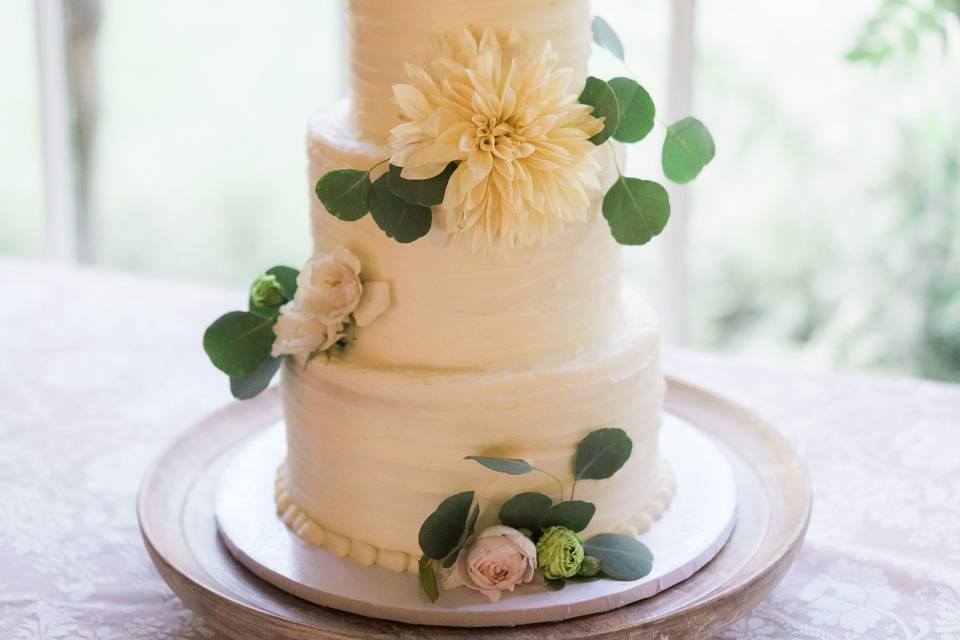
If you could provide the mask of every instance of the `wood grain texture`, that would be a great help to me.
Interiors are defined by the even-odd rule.
[[[281,416],[275,388],[242,405],[232,404],[200,422],[162,456],[144,479],[138,499],[138,512],[145,545],[160,574],[178,596],[211,626],[232,637],[310,640],[403,638],[535,640],[600,639],[707,639],[749,612],[778,584],[798,553],[810,516],[811,496],[807,475],[791,447],[768,425],[741,408],[696,387],[671,379],[665,408],[714,437],[730,458],[737,476],[739,507],[736,529],[719,556],[692,577],[658,596],[614,611],[561,622],[509,628],[463,629],[406,625],[361,617],[310,604],[264,583],[235,561],[218,538],[213,513],[213,494],[216,479],[233,446]]]

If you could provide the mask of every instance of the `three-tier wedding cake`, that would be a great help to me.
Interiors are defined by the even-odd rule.
[[[307,139],[314,255],[301,270],[275,266],[254,282],[248,311],[228,313],[208,329],[204,345],[216,365],[230,375],[233,394],[244,399],[262,390],[279,367],[288,452],[277,474],[276,511],[303,541],[364,565],[419,573],[424,593],[436,600],[437,585],[465,584],[492,598],[539,573],[558,589],[568,577],[634,579],[649,571],[649,556],[633,537],[651,527],[672,501],[674,480],[657,447],[665,385],[660,366],[658,332],[648,307],[623,290],[621,244],[643,244],[662,230],[670,210],[665,189],[655,182],[624,177],[622,144],[643,138],[654,125],[653,103],[642,87],[628,77],[605,81],[586,75],[592,40],[590,0],[350,0],[350,97],[312,116]],[[664,171],[682,181],[692,179],[709,157],[691,171],[688,153],[702,124],[678,122],[674,137],[689,135],[679,152],[664,145]]]
[[[579,496],[598,505],[590,531],[644,532],[669,504],[673,483],[657,452],[664,385],[658,357],[658,333],[648,309],[623,295],[621,251],[599,211],[603,191],[594,188],[578,219],[534,245],[473,249],[468,243],[451,240],[444,215],[435,211],[433,229],[418,241],[403,245],[386,236],[370,216],[352,223],[332,217],[315,198],[311,213],[316,254],[326,255],[343,246],[359,258],[365,278],[389,282],[391,307],[367,327],[341,357],[306,368],[299,357],[287,360],[281,384],[288,439],[287,463],[281,473],[278,506],[305,540],[366,564],[417,571],[419,525],[445,496],[473,487],[492,512],[518,490],[555,492],[554,482],[545,474],[531,484],[529,477],[494,474],[462,459],[473,454],[522,458],[559,477],[566,479],[576,444],[590,431],[606,426],[622,427],[633,441],[633,454],[618,476],[583,488]],[[388,156],[391,130],[406,121],[393,98],[393,86],[411,82],[404,64],[428,66],[438,34],[459,34],[473,24],[519,30],[525,39],[552,43],[560,68],[572,69],[566,89],[575,98],[584,81],[591,41],[589,0],[423,0],[398,2],[355,0],[350,3],[351,97],[312,116],[308,136],[311,188],[324,173],[340,167],[367,170]],[[614,156],[603,146],[591,150],[603,186],[615,179]]]

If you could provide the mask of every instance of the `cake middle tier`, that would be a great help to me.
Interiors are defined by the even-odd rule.
[[[392,306],[376,322],[362,329],[357,341],[350,346],[350,359],[371,365],[450,370],[491,370],[518,369],[564,362],[581,352],[609,342],[623,315],[621,293],[622,250],[611,237],[606,220],[600,214],[601,193],[592,200],[587,222],[570,224],[542,247],[472,252],[457,241],[448,241],[442,214],[435,212],[433,229],[425,236],[405,245],[386,236],[369,215],[356,222],[346,222],[329,215],[311,192],[311,214],[316,253],[325,253],[341,245],[361,258],[363,278],[390,282]],[[362,139],[349,119],[350,102],[345,101],[316,113],[311,120],[308,138],[310,186],[327,171],[342,168],[368,169],[386,158],[382,146]],[[596,152],[603,167],[602,184],[609,184],[616,176],[612,154],[607,145]]]
[[[328,363],[287,359],[281,387],[288,441],[287,461],[279,476],[278,508],[293,528],[308,541],[366,564],[376,564],[395,570],[416,569],[419,526],[446,496],[475,489],[482,511],[479,527],[493,524],[501,503],[523,491],[539,491],[559,501],[561,491],[554,478],[539,472],[518,476],[499,474],[463,457],[477,455],[524,458],[562,481],[564,497],[570,499],[573,460],[577,444],[590,432],[603,427],[621,427],[633,441],[632,456],[611,479],[579,481],[575,498],[596,504],[597,513],[584,535],[611,530],[634,534],[647,529],[666,507],[672,495],[672,477],[659,457],[658,438],[665,385],[658,358],[658,334],[647,312],[639,313],[621,328],[613,345],[585,353],[565,365],[492,373],[452,373],[373,369],[355,364],[351,357],[334,358]]]

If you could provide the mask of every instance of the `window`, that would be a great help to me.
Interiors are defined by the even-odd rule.
[[[593,0],[595,12],[615,26],[626,45],[628,70],[654,95],[662,122],[692,112],[709,125],[718,144],[718,157],[689,190],[673,189],[674,216],[667,233],[649,246],[627,252],[628,277],[658,303],[666,334],[690,346],[817,366],[868,369],[960,380],[960,116],[959,0],[861,0],[800,3]],[[65,0],[18,1],[0,4],[0,35],[9,54],[0,58],[4,80],[1,136],[0,253],[36,256],[55,246],[58,232],[80,248],[79,257],[103,265],[170,277],[241,286],[257,265],[301,260],[310,249],[303,140],[308,114],[341,94],[344,86],[344,3],[292,0],[280,4],[243,0]],[[77,228],[63,235],[63,221],[44,204],[43,189],[64,177],[50,157],[51,52],[57,33],[66,49],[73,100],[69,132],[82,141],[76,155],[65,159],[77,186],[76,211]],[[659,176],[659,141],[664,129],[658,128],[627,159],[632,174]],[[615,58],[599,50],[590,63],[598,75],[609,77],[626,72]]]

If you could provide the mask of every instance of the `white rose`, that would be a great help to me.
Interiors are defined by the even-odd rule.
[[[281,307],[280,314],[274,327],[276,338],[273,343],[271,353],[273,357],[302,354],[307,355],[317,350],[324,351],[328,349],[342,337],[337,327],[330,327],[297,309],[295,301],[291,301]]]
[[[308,261],[297,278],[297,290],[295,297],[297,307],[314,319],[329,327],[339,326],[357,308],[364,290],[359,277],[361,266],[359,259],[347,249],[339,247],[331,253],[314,256]]]
[[[313,256],[304,266],[297,278],[297,289],[293,300],[281,307],[274,331],[276,337],[272,349],[272,356],[306,354],[327,350],[345,335],[344,324],[352,314],[357,327],[365,327],[389,307],[390,295],[388,283],[380,281],[361,283],[359,276],[361,264],[357,257],[347,249],[340,247],[330,253]]]
[[[467,549],[462,550],[457,560],[457,573],[464,586],[479,591],[489,598],[491,602],[498,602],[502,591],[512,591],[517,584],[531,582],[537,567],[536,546],[531,540],[515,529],[505,526],[490,526],[481,532],[474,543]]]

